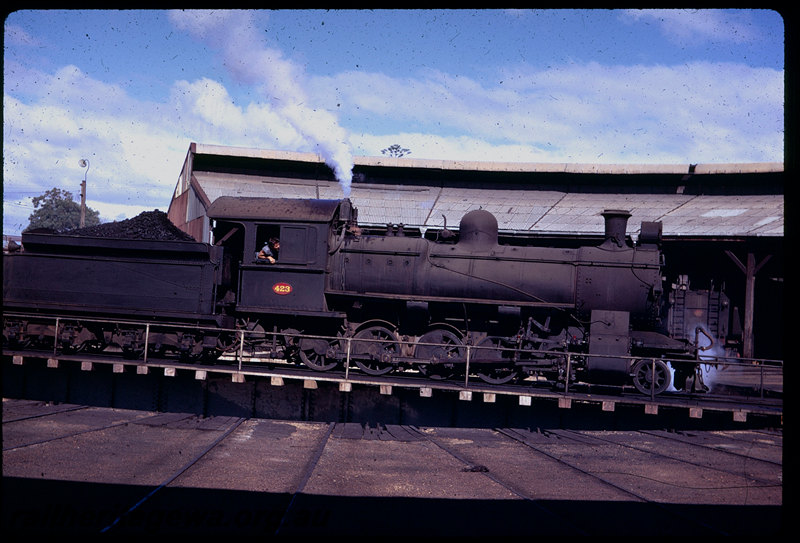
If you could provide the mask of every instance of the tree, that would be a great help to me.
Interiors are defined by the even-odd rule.
[[[65,232],[80,227],[81,205],[73,200],[73,194],[54,187],[43,194],[32,199],[35,210],[29,217],[29,224],[26,230],[41,228],[51,229],[57,232]],[[86,206],[85,217],[85,226],[92,226],[100,224],[99,212]]]
[[[410,150],[406,148],[402,148],[399,144],[394,144],[386,148],[381,150],[381,154],[388,155],[394,157],[402,157],[408,154],[412,154]]]

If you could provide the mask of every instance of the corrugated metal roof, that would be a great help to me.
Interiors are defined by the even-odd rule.
[[[602,234],[604,228],[601,212],[609,208],[629,210],[632,215],[628,223],[628,234],[636,234],[642,221],[663,221],[664,236],[784,236],[784,195],[767,194],[726,196],[721,195],[580,193],[532,190],[500,190],[484,188],[437,187],[429,186],[352,184],[350,199],[358,210],[359,223],[380,225],[390,223],[407,225],[424,229],[444,227],[445,216],[448,227],[457,227],[462,216],[470,210],[481,208],[489,210],[497,217],[499,228],[504,231],[520,231],[543,234]],[[213,172],[194,171],[195,178],[211,202],[223,196],[248,197],[276,197],[294,199],[318,198],[335,200],[343,197],[342,189],[336,182]]]
[[[783,163],[668,165],[540,164],[431,160],[385,157],[354,157],[355,171],[370,172],[354,180],[349,197],[357,209],[360,223],[373,225],[402,224],[423,229],[447,226],[455,228],[468,210],[484,208],[496,215],[500,230],[544,234],[602,234],[604,228],[601,214],[604,209],[624,209],[631,212],[627,233],[636,234],[643,221],[662,221],[665,236],[784,236],[784,196],[773,188],[762,193],[726,195],[724,191],[713,194],[683,193],[671,185],[672,193],[659,184],[661,179],[685,181],[737,177],[736,183],[757,187],[760,174],[770,174],[771,184],[783,170]],[[331,176],[327,179],[303,166],[324,165],[317,154],[192,144],[189,154],[214,160],[208,172],[198,165],[190,172],[211,203],[222,196],[337,200],[345,196],[342,188]],[[543,179],[554,173],[591,174],[578,176],[581,181],[599,179],[590,190],[578,191],[568,186],[551,183],[536,187],[539,173]],[[529,173],[538,174],[523,182],[494,189],[479,181],[485,178],[499,179],[491,172],[517,175]],[[439,173],[471,180],[465,183],[437,182]],[[647,177],[628,184],[624,190],[612,185],[642,175]],[[248,159],[246,166],[236,161],[236,167],[224,172],[227,162]],[[395,173],[377,183],[377,178],[390,171]]]

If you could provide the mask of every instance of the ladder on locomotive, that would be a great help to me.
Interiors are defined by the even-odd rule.
[[[672,329],[675,339],[686,339],[685,322],[686,300],[686,293],[682,289],[675,292],[673,307]]]
[[[712,287],[709,293],[708,310],[707,323],[709,330],[715,337],[719,337],[721,332],[719,318],[720,312],[721,296],[720,292],[713,289]]]

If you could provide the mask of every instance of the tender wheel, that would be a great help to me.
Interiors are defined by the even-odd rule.
[[[421,336],[415,352],[415,357],[420,360],[427,360],[440,362],[436,364],[417,364],[420,373],[432,379],[439,380],[447,379],[453,376],[455,372],[452,364],[443,363],[450,359],[456,359],[465,360],[466,352],[460,337],[456,334],[446,329],[433,329]],[[423,345],[429,343],[433,345]]]
[[[366,373],[373,375],[383,375],[393,370],[392,359],[399,354],[400,348],[397,337],[393,331],[380,325],[364,328],[356,333],[352,342],[352,353],[355,357],[355,364]]]
[[[123,358],[127,360],[133,360],[138,359],[143,357],[144,352],[144,348],[134,348],[125,346],[122,349]]]
[[[95,340],[84,343],[82,347],[85,351],[89,353],[96,354],[100,353],[106,348],[106,344],[99,340]]]
[[[476,359],[481,360],[486,360],[491,363],[484,365],[477,370],[476,373],[480,379],[489,384],[504,384],[512,381],[518,377],[519,372],[513,368],[503,367],[503,364],[491,364],[492,361],[501,361],[506,360],[510,365],[514,362],[509,358],[512,352],[501,350],[501,342],[499,338],[487,337],[478,344],[479,347],[488,347],[486,348],[476,349],[475,354]]]
[[[299,356],[303,363],[308,367],[316,371],[327,371],[333,369],[338,365],[338,361],[326,358],[329,347],[336,342],[329,342],[323,339],[309,339],[303,338],[300,342]]]
[[[671,373],[669,368],[666,363],[660,360],[654,360],[645,359],[639,361],[634,364],[632,372],[634,385],[638,391],[644,394],[659,394],[665,391],[671,385]]]

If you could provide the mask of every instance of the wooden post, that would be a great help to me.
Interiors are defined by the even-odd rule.
[[[730,250],[726,250],[726,253],[745,275],[745,301],[743,331],[743,356],[746,358],[752,358],[754,353],[753,328],[755,281],[756,274],[771,257],[771,255],[766,256],[761,262],[756,265],[755,260],[755,255],[752,253],[748,253],[746,266]]]

